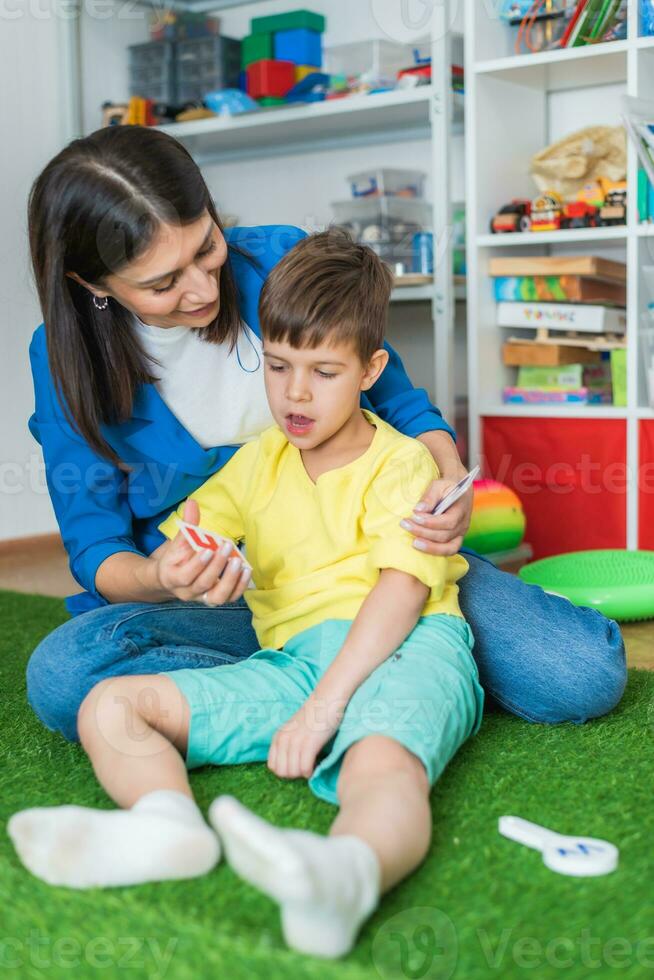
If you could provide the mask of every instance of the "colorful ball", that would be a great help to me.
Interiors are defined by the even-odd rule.
[[[464,546],[481,554],[486,554],[511,550],[522,542],[525,531],[525,515],[519,498],[511,489],[500,483],[492,480],[480,480],[474,482],[474,500],[472,517],[469,530],[464,540]]]

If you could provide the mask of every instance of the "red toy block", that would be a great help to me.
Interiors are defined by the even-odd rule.
[[[270,97],[283,98],[295,84],[295,72],[296,66],[293,62],[271,59],[263,59],[252,63],[247,66],[247,94],[253,98]]]

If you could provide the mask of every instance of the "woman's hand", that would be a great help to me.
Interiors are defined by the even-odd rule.
[[[268,768],[278,776],[282,778],[292,779],[302,777],[307,779],[312,775],[319,752],[339,728],[346,703],[318,701],[311,695],[291,718],[277,730],[272,740],[267,761]]]
[[[466,475],[464,470],[456,479],[439,479],[431,483],[411,516],[402,521],[401,525],[415,536],[414,546],[430,554],[442,556],[453,556],[459,551],[470,524],[473,502],[473,489],[471,488],[442,515],[434,516],[430,513],[447,492],[454,487],[461,478]]]
[[[149,557],[154,563],[155,578],[160,587],[172,596],[185,601],[204,601],[206,605],[216,606],[235,601],[243,595],[250,578],[250,571],[240,559],[228,559],[231,547],[225,552],[195,552],[180,531],[175,538],[162,544]],[[186,500],[183,515],[185,521],[197,525],[201,522],[197,501]]]

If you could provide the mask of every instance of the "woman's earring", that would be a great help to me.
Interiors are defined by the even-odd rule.
[[[93,303],[97,310],[106,310],[108,306],[109,300],[108,296],[103,297],[101,300],[94,294],[93,297]]]

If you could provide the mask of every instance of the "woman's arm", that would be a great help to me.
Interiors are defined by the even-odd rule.
[[[35,334],[30,347],[30,356],[36,400],[35,411],[29,421],[30,432],[42,447],[48,488],[73,577],[100,603],[136,601],[163,602],[172,598],[197,599],[214,587],[225,562],[217,557],[207,565],[199,565],[189,546],[185,550],[179,541],[175,552],[165,544],[147,558],[133,541],[132,514],[128,501],[128,476],[94,452],[80,435],[72,429],[54,392],[48,365],[44,331],[41,327]],[[231,575],[223,579],[215,601],[220,601],[225,588],[232,583]],[[199,523],[192,515],[189,520]]]
[[[386,342],[385,347],[389,353],[389,361],[381,376],[366,395],[370,408],[384,420],[405,434],[417,438],[426,445],[438,466],[441,477],[426,487],[422,499],[415,504],[424,503],[426,509],[432,509],[442,497],[466,472],[456,449],[454,432],[443,418],[439,410],[431,404],[425,390],[414,388],[396,351]],[[411,528],[421,549],[431,554],[449,556],[457,553],[469,526],[472,507],[472,489],[441,517],[431,519],[424,525],[415,524]]]
[[[472,488],[442,515],[435,517],[428,514],[449,490],[466,475],[467,471],[460,458],[452,438],[445,431],[430,431],[419,435],[418,439],[428,448],[438,467],[441,477],[429,484],[417,505],[420,509],[409,522],[407,529],[414,535],[417,547],[432,555],[449,556],[456,554],[460,549],[470,524],[473,502],[473,492]]]
[[[442,431],[449,434],[453,441],[455,437],[454,432],[444,419],[441,413],[430,401],[425,389],[418,389],[414,387],[397,352],[386,342],[384,346],[390,356],[386,367],[374,385],[362,398],[363,407],[369,408],[389,424],[406,435],[416,437],[429,431]]]

